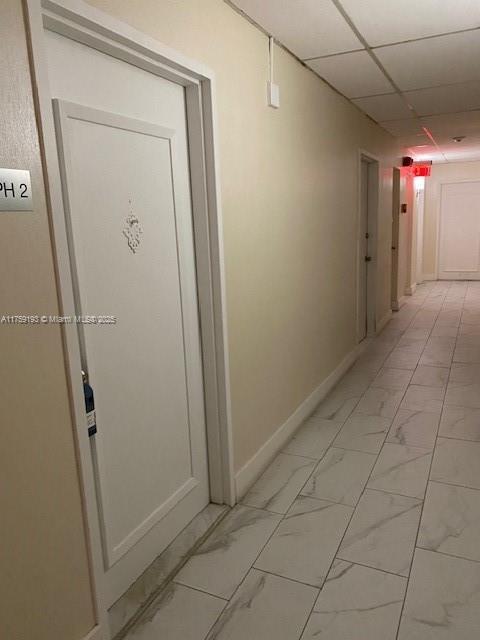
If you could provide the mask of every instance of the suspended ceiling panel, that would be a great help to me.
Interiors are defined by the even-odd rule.
[[[464,82],[480,78],[480,30],[436,37],[418,41],[375,49],[375,54],[401,90],[417,89],[445,84]]]
[[[418,115],[423,116],[452,113],[459,112],[465,109],[480,109],[480,81],[472,83],[462,84],[437,87],[410,92],[406,92],[405,95],[408,101],[414,108]]]
[[[341,0],[342,5],[356,26],[370,46],[375,46],[447,33],[480,27],[480,2],[476,0],[360,0]]]
[[[446,157],[436,146],[432,145],[428,146],[423,145],[416,148],[407,148],[407,153],[413,157],[415,161],[431,161],[435,162],[442,163],[446,161]]]
[[[392,85],[366,51],[358,51],[309,61],[307,64],[329,83],[333,85],[348,98],[353,98],[388,93],[392,93]]]
[[[431,141],[426,134],[422,130],[422,133],[419,133],[403,136],[402,139],[404,146],[409,147],[421,147],[428,146],[428,147],[432,146]]]
[[[471,138],[467,141],[457,144],[451,141],[448,144],[442,145],[441,150],[448,161],[453,161],[470,160],[475,159],[478,153],[478,147],[480,144],[480,137],[476,138]]]
[[[469,112],[437,115],[421,118],[422,124],[430,130],[438,142],[451,142],[451,131],[458,131],[455,135],[478,136],[480,131],[480,110]]]
[[[236,6],[292,52],[321,77],[403,143],[410,144],[418,134],[424,142],[423,126],[430,128],[435,144],[429,138],[429,146],[417,145],[419,154],[431,153],[433,159],[460,158],[464,149],[465,158],[471,159],[476,150],[480,160],[480,0],[339,0],[233,0]],[[431,117],[443,117],[439,131],[441,143],[435,138],[435,126],[430,127]],[[443,145],[452,144],[452,137],[466,135],[466,141],[447,150],[443,154]]]
[[[396,137],[403,137],[423,133],[422,126],[418,119],[412,118],[407,119],[381,121],[380,125]]]
[[[250,17],[278,39],[300,58],[305,59],[362,48],[362,45],[350,27],[340,14],[331,0],[241,0],[235,4]]]
[[[378,122],[385,121],[390,119],[394,120],[402,118],[413,118],[413,114],[408,108],[403,99],[397,94],[391,94],[387,95],[375,96],[361,98],[352,100],[352,101],[375,120]]]

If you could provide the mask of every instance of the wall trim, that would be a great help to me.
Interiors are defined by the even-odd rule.
[[[387,311],[387,312],[382,318],[381,320],[377,322],[376,331],[377,334],[380,333],[383,329],[388,323],[392,317],[393,313],[391,309]]]
[[[316,407],[326,396],[359,357],[371,340],[367,338],[360,343],[351,351],[345,357],[340,363],[329,375],[297,408],[293,413],[260,448],[235,475],[237,501],[241,499],[277,454],[281,450],[307,417],[312,414]]]
[[[408,287],[406,289],[406,295],[409,296],[413,295],[415,292],[417,288],[417,282],[413,283]]]
[[[81,639],[83,640],[102,640],[101,631],[101,627],[97,624],[91,631],[87,633],[88,634]]]
[[[437,276],[435,273],[431,273],[427,274],[424,273],[422,277],[423,277],[423,281],[433,281],[437,280]]]

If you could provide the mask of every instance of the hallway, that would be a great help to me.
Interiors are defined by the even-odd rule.
[[[377,338],[370,342],[361,357],[307,421],[239,504],[230,512],[128,634],[128,640],[227,640],[309,640],[320,637],[327,640],[439,640],[443,638],[469,640],[477,636],[480,620],[480,466],[480,282],[434,282],[422,284]]]
[[[478,640],[480,625],[480,70],[480,1],[287,0],[3,0],[0,39],[4,73],[0,75],[0,272],[1,433],[0,476],[2,507],[0,578],[0,640]]]

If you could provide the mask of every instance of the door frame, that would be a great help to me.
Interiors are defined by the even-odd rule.
[[[424,234],[425,194],[426,178],[417,178],[423,180],[423,188],[421,189],[415,187],[415,177],[414,180],[414,208],[416,251],[415,282],[416,286],[423,282],[423,256]]]
[[[478,183],[480,183],[480,179],[475,179],[469,178],[467,179],[448,179],[440,180],[437,185],[437,193],[436,230],[436,243],[435,250],[436,248],[435,263],[435,276],[436,280],[439,280],[440,268],[440,259],[441,237],[442,199],[444,186],[451,184]]]
[[[368,206],[368,232],[371,242],[370,251],[372,259],[370,264],[372,268],[367,269],[367,330],[365,338],[373,337],[376,333],[376,289],[377,271],[378,237],[377,231],[378,223],[379,197],[379,171],[380,165],[379,158],[365,149],[358,149],[357,158],[357,191],[356,262],[356,331],[357,343],[362,341],[359,330],[360,310],[360,299],[361,287],[360,283],[361,271],[359,267],[360,255],[362,250],[360,237],[361,227],[362,200],[361,196],[362,180],[362,161],[366,161],[368,165],[368,189],[369,193]]]
[[[391,307],[393,311],[399,311],[398,286],[398,265],[399,259],[400,205],[401,177],[401,170],[397,167],[393,167],[392,180],[392,223],[391,254]]]
[[[75,316],[73,282],[70,264],[60,171],[44,40],[44,30],[50,30],[185,87],[190,169],[190,177],[201,338],[210,495],[210,501],[231,506],[236,502],[233,461],[233,448],[230,391],[222,215],[219,182],[215,78],[213,72],[202,64],[188,59],[124,23],[78,0],[25,0],[27,31],[31,61],[33,90],[36,103],[52,239],[60,315]],[[74,324],[62,324],[62,335],[79,476],[84,514],[96,624],[85,640],[95,640],[108,637],[108,622],[106,601],[103,594],[104,571],[98,507],[94,481],[93,465],[86,426],[78,333]]]

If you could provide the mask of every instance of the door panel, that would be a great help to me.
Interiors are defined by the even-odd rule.
[[[442,187],[440,226],[439,279],[480,279],[480,182],[469,182],[468,183],[446,184]]]
[[[392,310],[398,310],[399,306],[398,301],[398,270],[399,248],[399,230],[400,226],[399,222],[400,210],[400,170],[394,166],[393,171],[392,200],[392,243],[391,247],[392,251],[391,256],[391,302]]]
[[[195,515],[208,503],[209,495],[192,221],[191,217],[184,95],[183,88],[74,42],[52,34],[49,56],[52,93],[56,98],[56,117],[72,266],[78,315],[115,315],[115,325],[81,324],[79,330],[82,358],[94,390],[98,433],[92,440],[102,532],[108,606],[113,603]],[[111,91],[96,94],[96,85],[103,82]],[[82,105],[65,101],[73,97],[81,98]],[[91,82],[86,82],[88,69],[93,74]],[[114,110],[104,110],[109,100]]]
[[[362,159],[361,164],[360,204],[359,250],[359,283],[358,306],[358,327],[357,332],[359,341],[363,340],[367,334],[367,301],[368,263],[364,258],[369,255],[368,232],[369,228],[368,221],[368,186],[369,182],[368,173],[368,163]]]
[[[415,209],[417,226],[416,231],[416,247],[417,251],[416,260],[416,283],[419,284],[423,282],[423,248],[424,226],[425,193],[424,186],[424,178],[422,183],[415,193],[416,199],[416,211]]]

